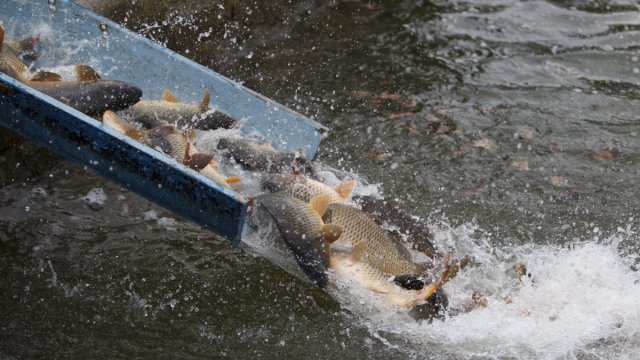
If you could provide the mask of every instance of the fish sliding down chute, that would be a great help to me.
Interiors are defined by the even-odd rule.
[[[132,97],[125,102],[136,101],[140,94],[133,88],[140,88],[147,107],[161,106],[159,99],[167,100],[165,89],[170,87],[183,104],[211,104],[209,118],[226,124],[231,119],[240,120],[242,133],[272,144],[275,149],[286,153],[303,152],[305,159],[313,159],[321,140],[327,132],[327,128],[141,36],[68,0],[47,1],[3,0],[0,4],[0,23],[6,31],[7,39],[17,40],[31,36],[39,37],[44,49],[33,65],[39,69],[52,69],[63,66],[76,66],[77,77],[74,84],[46,70],[27,79],[9,71],[0,72],[0,124],[45,147],[184,217],[234,241],[239,242],[247,210],[247,197],[206,176],[191,159],[192,151],[187,150],[185,161],[177,161],[88,116],[99,117],[105,109],[99,106],[95,109],[82,106],[99,104],[110,96],[80,96],[83,103],[70,101],[70,95],[60,91],[75,91],[81,87],[103,90],[107,82],[124,87],[122,80],[133,86],[124,92]]]

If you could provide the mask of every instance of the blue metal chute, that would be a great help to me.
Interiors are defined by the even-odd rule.
[[[32,34],[34,28],[45,29],[47,41],[43,45],[42,56],[35,65],[40,67],[82,64],[90,64],[107,78],[125,80],[142,88],[145,99],[158,99],[164,88],[170,88],[184,101],[197,102],[206,88],[211,92],[213,105],[223,112],[242,121],[242,132],[265,141],[271,141],[276,148],[285,151],[303,151],[310,160],[314,157],[327,128],[214,72],[67,0],[48,1],[44,0],[3,0],[0,4],[0,21],[10,37],[15,38]],[[46,95],[35,90],[0,72],[0,124],[51,150],[180,215],[234,241],[239,241],[247,209],[247,198],[223,187],[198,173]]]

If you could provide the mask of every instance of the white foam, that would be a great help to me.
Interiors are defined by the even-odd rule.
[[[450,231],[450,238],[467,244],[462,246],[478,263],[464,270],[456,279],[445,285],[452,307],[460,306],[469,299],[472,291],[478,291],[486,296],[488,303],[486,307],[430,324],[399,320],[397,316],[371,320],[366,318],[362,321],[374,331],[398,334],[415,344],[418,352],[436,347],[446,352],[467,356],[513,357],[518,358],[573,358],[581,353],[593,352],[592,347],[609,357],[615,354],[633,354],[640,351],[640,275],[629,267],[628,258],[620,256],[616,246],[622,238],[636,235],[632,233],[617,234],[604,243],[586,242],[563,247],[553,245],[535,246],[529,245],[512,248],[492,249],[487,246],[489,239],[476,239],[473,235],[475,228],[467,225]],[[518,262],[524,263],[534,278],[517,279],[512,268]],[[618,341],[625,343],[623,347],[607,345]]]
[[[105,192],[102,188],[92,188],[82,199],[91,205],[103,205],[105,204],[107,200],[107,196]]]

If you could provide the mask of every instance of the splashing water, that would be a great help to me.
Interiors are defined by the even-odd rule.
[[[398,322],[398,317],[393,315],[364,320],[373,331],[399,335],[420,347],[428,349],[437,348],[453,355],[530,358],[575,358],[590,352],[603,352],[609,356],[616,352],[623,357],[632,358],[639,348],[640,334],[640,274],[632,270],[630,263],[635,260],[633,256],[623,257],[619,254],[618,245],[623,240],[638,237],[632,230],[619,233],[602,242],[581,242],[562,247],[551,245],[530,245],[498,249],[490,247],[490,239],[473,236],[479,230],[473,226],[465,225],[454,229],[450,228],[438,234],[439,240],[452,241],[475,259],[476,263],[465,270],[445,286],[453,309],[469,301],[471,292],[477,291],[486,297],[486,306],[434,323]],[[531,276],[518,279],[512,267],[519,262],[525,264]]]

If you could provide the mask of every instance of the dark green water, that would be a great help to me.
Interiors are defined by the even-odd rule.
[[[101,9],[107,16],[328,126],[333,130],[322,146],[318,160],[378,185],[385,196],[401,199],[403,208],[449,230],[440,243],[471,254],[479,265],[461,275],[461,283],[451,285],[452,299],[461,299],[479,287],[499,303],[507,283],[501,271],[518,258],[540,274],[538,293],[554,306],[564,294],[594,293],[574,306],[556,307],[562,321],[532,322],[498,304],[485,314],[432,325],[405,324],[399,328],[362,319],[362,314],[244,247],[237,248],[82,169],[53,157],[31,145],[7,140],[0,164],[5,183],[0,189],[0,358],[377,358],[612,358],[616,354],[631,358],[640,348],[640,308],[637,304],[639,245],[635,231],[638,208],[640,161],[640,14],[635,2],[583,1],[477,1],[464,2],[388,1],[320,7],[251,8],[251,15],[236,11],[227,25],[219,25],[216,3],[187,6],[181,2],[122,4]],[[543,308],[525,288],[518,299],[534,310]],[[513,337],[498,331],[502,326],[515,329]],[[97,201],[90,201],[92,189],[98,189]],[[587,250],[572,250],[578,241]]]

